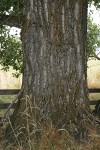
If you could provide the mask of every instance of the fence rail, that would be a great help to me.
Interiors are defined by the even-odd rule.
[[[0,90],[0,95],[15,95],[19,93],[20,89],[4,89]]]
[[[92,105],[96,105],[100,99],[96,100],[89,100],[89,104]]]
[[[20,91],[20,89],[3,89],[1,90],[0,91],[0,95],[15,95],[19,93]],[[0,104],[0,109],[7,109],[10,104],[11,103],[4,103]],[[100,93],[100,88],[96,88],[94,89],[89,89],[89,93]],[[89,103],[91,105],[96,105],[97,104],[99,100],[90,100]],[[14,109],[16,105],[16,103],[14,103],[11,108]]]
[[[89,93],[100,93],[100,88],[91,89],[93,88],[87,90],[89,90]]]
[[[0,109],[7,109],[11,103],[3,103],[1,104],[0,105]],[[11,108],[14,109],[16,107],[16,103],[14,103]]]

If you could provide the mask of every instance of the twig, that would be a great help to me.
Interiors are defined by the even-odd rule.
[[[94,53],[94,57],[99,60],[100,60],[100,57]],[[98,52],[98,54],[99,54],[99,53]]]

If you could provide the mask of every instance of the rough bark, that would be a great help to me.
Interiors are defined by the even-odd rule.
[[[69,128],[70,123],[78,125],[80,133],[79,134],[75,133],[75,137],[80,136],[84,137],[83,132],[80,131],[80,126],[84,131],[84,126],[82,127],[83,110],[89,111],[88,96],[86,81],[86,37],[87,5],[87,1],[85,0],[29,0],[26,7],[26,14],[24,14],[26,17],[25,21],[23,24],[22,34],[23,54],[24,69],[23,78],[23,83],[24,87],[23,98],[18,102],[18,106],[15,111],[11,119],[13,127],[17,128],[18,133],[22,127],[26,125],[26,110],[30,115],[33,121],[32,123],[38,126],[40,122],[44,123],[51,122],[55,127],[60,128]],[[31,108],[28,111],[28,105]]]

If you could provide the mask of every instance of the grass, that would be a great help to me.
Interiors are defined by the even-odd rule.
[[[89,98],[92,100],[96,100],[100,99],[100,93],[91,93],[90,95],[89,93]]]
[[[21,79],[22,77],[21,76],[18,78],[13,77],[12,74],[13,73],[15,72],[10,68],[11,69],[7,72],[0,70],[0,89],[20,89],[21,87]],[[14,99],[15,95],[0,95],[0,103],[8,103],[12,101]],[[1,117],[3,113],[4,115],[5,110],[1,109],[3,110],[0,110],[0,115]],[[0,68],[1,70],[1,65]]]
[[[89,135],[90,139],[87,143],[87,141],[84,141],[84,143],[80,144],[77,143],[69,133],[70,132],[65,129],[61,129],[57,130],[52,124],[53,123],[50,123],[45,126],[39,123],[39,129],[37,125],[37,124],[33,119],[35,118],[31,118],[30,114],[28,113],[30,108],[31,112],[33,108],[34,109],[31,104],[28,98],[26,98],[26,111],[25,109],[23,113],[22,111],[22,116],[25,117],[26,115],[27,119],[25,128],[27,133],[26,135],[25,133],[25,142],[26,140],[28,141],[23,144],[18,138],[18,137],[20,133],[16,134],[14,129],[10,121],[10,119],[8,119],[8,124],[10,125],[15,138],[14,140],[16,144],[16,146],[14,145],[8,144],[10,145],[5,145],[5,141],[2,141],[1,139],[1,145],[0,143],[1,149],[2,150],[99,150],[100,146],[100,137],[93,128],[89,128]],[[33,123],[34,122],[34,123],[35,129],[33,126],[33,130],[30,131],[30,124],[32,125]],[[3,139],[4,136],[3,129],[2,131],[0,128],[1,133],[0,134]],[[37,134],[35,133],[38,133],[39,136],[38,137],[36,136]],[[23,127],[19,127],[21,128],[19,129],[24,128]],[[22,135],[22,131],[20,130],[20,131]],[[23,134],[24,136],[24,133]]]
[[[21,86],[21,79],[22,77],[21,76],[18,78],[13,77],[12,74],[13,73],[15,72],[12,70],[12,68],[10,68],[10,70],[7,72],[6,72],[2,70],[1,69],[1,65],[0,67],[0,89],[15,89],[13,88],[17,89],[15,88],[19,89]]]
[[[30,135],[34,133],[36,131],[31,131],[31,134],[29,131],[29,124],[27,120],[27,129],[26,129],[28,133],[27,142],[27,148],[25,149],[25,145],[22,145],[20,141],[18,141],[16,133],[14,133],[15,135],[17,143],[18,143],[16,147],[15,147],[12,145],[7,145],[4,149],[5,141],[1,140],[4,138],[4,127],[6,126],[6,122],[2,128],[0,128],[0,150],[98,150],[100,149],[100,135],[97,135],[96,131],[94,130],[90,130],[90,133],[91,141],[85,142],[81,145],[78,145],[68,133],[68,132],[69,131],[65,130],[60,131],[63,133],[59,134],[58,130],[53,127],[53,126],[49,124],[47,128],[46,128],[41,125],[41,137],[39,141],[36,141],[36,139],[30,137]],[[91,88],[100,88],[100,61],[90,60],[88,63],[89,68],[88,69],[88,87]],[[1,79],[0,82],[0,88],[3,89],[20,88],[21,84],[21,78],[17,79],[13,78],[11,74],[11,73],[0,72]],[[0,103],[6,102],[10,102],[14,97],[15,96],[0,96]],[[90,94],[89,97],[91,99],[100,99],[100,94]],[[4,113],[5,110],[2,110],[2,113],[0,110],[0,115]],[[11,124],[10,119],[8,123],[10,124],[11,127]],[[12,131],[14,132],[14,130],[12,126]],[[29,115],[27,114],[26,114],[27,116]]]
[[[88,76],[87,80],[88,78],[88,87],[91,88],[100,88],[100,61],[98,60],[91,59],[93,60],[89,60],[88,63],[87,76]],[[100,99],[100,93],[92,93],[90,94],[89,95],[89,99],[93,100],[97,100]]]
[[[89,60],[88,63],[87,75],[88,77],[88,87],[91,88],[100,88],[100,61],[98,60]]]

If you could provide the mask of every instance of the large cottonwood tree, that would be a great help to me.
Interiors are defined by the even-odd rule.
[[[88,96],[86,81],[86,49],[87,11],[87,0],[28,0],[25,4],[23,13],[24,19],[22,25],[22,30],[21,34],[23,54],[23,91],[17,106],[11,118],[12,126],[17,129],[19,135],[21,128],[25,133],[24,127],[27,126],[27,117],[26,112],[28,112],[31,117],[31,121],[30,130],[33,128],[39,128],[40,124],[47,124],[51,122],[56,128],[69,128],[70,133],[70,123],[75,125],[78,130],[74,129],[73,131],[75,138],[77,134],[79,138],[83,135],[84,139],[84,135],[80,129],[84,129],[84,113],[89,111]],[[7,128],[7,135],[9,135],[9,128]],[[31,102],[31,108],[29,106]]]
[[[24,20],[23,22],[21,36],[23,48],[23,63],[24,67],[23,74],[23,86],[24,88],[22,96],[23,99],[18,102],[18,106],[15,111],[12,117],[12,121],[13,127],[25,127],[25,116],[19,114],[26,111],[26,99],[28,98],[31,102],[33,106],[32,113],[30,113],[38,127],[38,122],[47,123],[50,121],[55,127],[59,128],[63,128],[68,126],[69,122],[81,125],[80,124],[83,118],[83,110],[89,110],[86,81],[86,34],[87,26],[86,28],[87,18],[87,1],[85,0],[49,0],[29,0],[25,6],[24,13]]]

